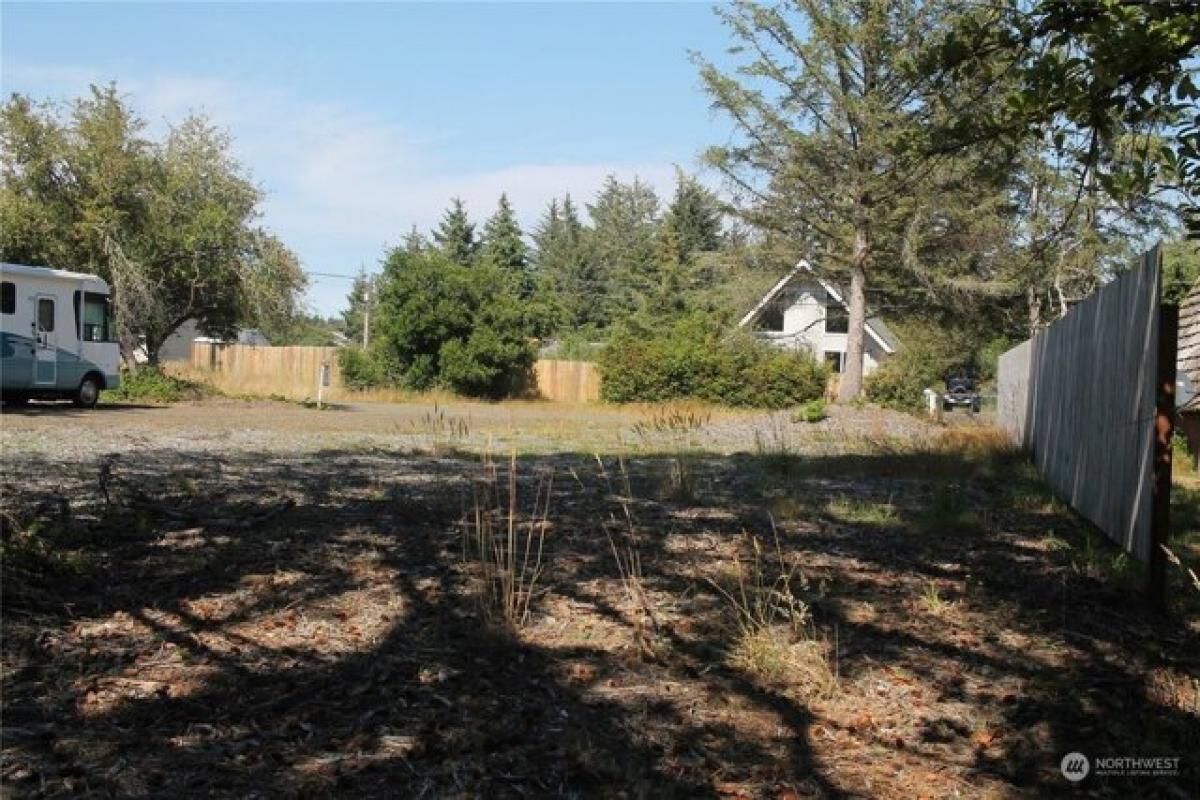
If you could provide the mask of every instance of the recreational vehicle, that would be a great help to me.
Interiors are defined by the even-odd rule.
[[[112,330],[108,284],[97,276],[48,268],[0,263],[0,393],[7,404],[21,404],[31,399],[71,399],[83,407],[94,407],[102,390],[118,387],[119,348]]]

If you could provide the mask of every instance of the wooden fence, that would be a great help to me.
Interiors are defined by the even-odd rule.
[[[558,360],[537,360],[534,366],[534,377],[537,394],[547,399],[569,402],[594,402],[600,399],[601,380],[594,364],[589,362]]]
[[[1136,557],[1148,561],[1152,549],[1156,400],[1158,368],[1161,274],[1158,248],[1153,249],[1129,271],[1071,309],[1065,317],[1001,356],[999,365],[998,421],[1030,453],[1041,475],[1073,507]]]
[[[329,363],[331,384],[323,390],[323,397],[331,402],[361,399],[380,399],[395,398],[397,393],[359,392],[346,387],[341,380],[337,347],[276,347],[194,342],[190,346],[190,357],[183,372],[228,393],[286,397],[297,400],[316,397],[322,364]],[[531,387],[531,393],[544,399],[563,402],[595,402],[600,398],[600,380],[594,365],[587,362],[540,360],[534,366],[535,385]]]

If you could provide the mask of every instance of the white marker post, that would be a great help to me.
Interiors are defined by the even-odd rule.
[[[927,405],[927,411],[930,418],[937,420],[941,420],[941,396],[931,388],[926,388],[923,392]]]
[[[331,384],[331,370],[329,361],[325,361],[320,365],[317,392],[317,405],[318,409],[323,408],[323,389]]]

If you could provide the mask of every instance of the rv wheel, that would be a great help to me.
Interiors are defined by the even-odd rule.
[[[79,386],[74,399],[75,405],[85,408],[95,408],[99,397],[100,389],[99,383],[95,376],[89,375],[84,377]]]

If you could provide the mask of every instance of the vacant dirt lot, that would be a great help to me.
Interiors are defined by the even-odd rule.
[[[170,406],[107,405],[86,412],[63,404],[31,404],[27,409],[4,409],[2,439],[6,449],[27,452],[61,451],[66,460],[92,454],[169,446],[191,451],[265,450],[291,452],[328,448],[403,450],[435,447],[498,453],[620,453],[675,445],[679,431],[652,429],[663,409],[652,407],[509,402],[505,403],[453,402],[446,404],[343,404],[319,410],[294,403],[216,399]],[[926,435],[936,429],[909,415],[878,410],[830,408],[830,418],[813,425],[793,426],[788,413],[717,411],[698,406],[667,406],[667,411],[705,423],[686,433],[687,445],[722,454],[774,447],[783,438],[788,446],[810,452],[844,451],[848,443]],[[976,422],[965,413],[951,420],[966,426]],[[647,431],[634,430],[642,422]]]
[[[1027,468],[979,425],[939,429],[902,415],[850,409],[811,427],[782,415],[710,413],[701,409],[587,409],[542,405],[362,406],[322,411],[286,404],[215,401],[167,408],[114,408],[90,413],[34,407],[2,417],[4,554],[3,783],[16,796],[807,797],[1055,796],[1070,790],[1058,767],[1063,754],[1183,757],[1176,777],[1087,778],[1086,791],[1105,796],[1194,796],[1200,788],[1200,639],[1188,605],[1166,621],[1147,616],[1128,596],[1139,572],[1045,492]]]

